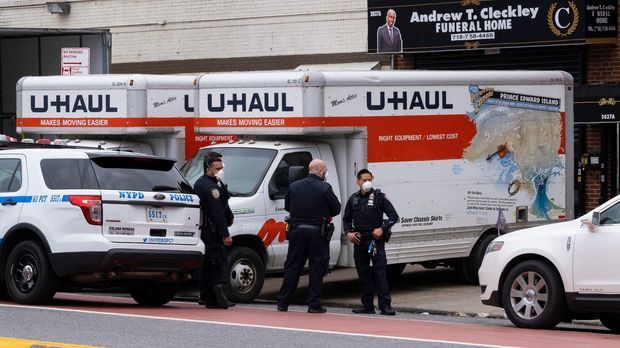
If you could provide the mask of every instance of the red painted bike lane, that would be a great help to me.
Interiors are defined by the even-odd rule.
[[[605,347],[620,346],[620,337],[611,334],[561,330],[530,330],[508,327],[461,323],[451,323],[390,317],[331,313],[321,314],[310,314],[304,311],[279,312],[272,306],[261,308],[238,305],[227,310],[215,309],[206,309],[194,303],[174,302],[158,307],[145,307],[137,305],[132,299],[118,297],[61,293],[57,295],[52,305],[34,307],[61,310],[100,313],[115,315],[151,318],[165,320],[182,320],[230,325],[241,325],[276,329],[310,331],[342,334],[365,335],[414,340],[439,341],[448,343],[499,346],[532,347],[561,347],[565,348],[590,346]],[[8,302],[0,302],[4,305],[12,305]]]

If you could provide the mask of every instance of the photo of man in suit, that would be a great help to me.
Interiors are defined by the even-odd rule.
[[[377,53],[388,52],[402,52],[402,47],[403,49],[401,34],[398,28],[394,25],[396,21],[396,12],[392,9],[388,9],[386,17],[386,23],[377,29]]]

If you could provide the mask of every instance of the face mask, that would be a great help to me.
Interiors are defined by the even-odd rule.
[[[326,181],[328,176],[329,176],[329,172],[327,170],[324,174],[323,179],[323,181]]]
[[[365,192],[369,192],[372,188],[372,182],[370,181],[365,181],[362,185],[362,190]]]
[[[221,180],[225,179],[224,178],[224,169],[222,169],[216,173],[215,176]]]

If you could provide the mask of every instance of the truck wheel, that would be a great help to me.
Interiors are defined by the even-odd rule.
[[[502,297],[504,309],[508,318],[518,327],[531,328],[553,328],[561,321],[566,310],[565,295],[560,277],[550,265],[537,260],[529,260],[516,265],[508,274],[502,286]]]
[[[253,250],[247,247],[236,247],[231,252],[229,260],[229,288],[230,290],[229,299],[235,302],[245,303],[253,301],[259,294],[263,286],[265,274],[265,267],[259,255]]]
[[[392,282],[397,280],[398,278],[402,273],[406,266],[406,263],[403,263],[399,264],[391,264],[386,266],[386,275],[388,279],[388,281]]]
[[[462,263],[456,267],[460,279],[469,284],[479,284],[478,271],[482,263],[488,245],[496,238],[496,234],[489,233],[484,235],[478,240],[468,258],[464,259]]]
[[[16,303],[25,304],[40,304],[49,302],[55,295],[58,284],[58,280],[50,265],[42,247],[36,241],[23,241],[15,246],[8,256],[5,274],[5,279],[7,290],[10,296]]]
[[[148,306],[156,306],[163,305],[167,303],[173,299],[176,293],[177,289],[176,284],[144,284],[144,286],[140,288],[135,288],[130,292],[131,296],[138,304]]]
[[[603,325],[612,331],[612,332],[617,334],[620,333],[620,316],[619,314],[605,313],[607,314],[602,314],[599,318]]]

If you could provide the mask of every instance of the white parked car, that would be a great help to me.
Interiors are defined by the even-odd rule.
[[[508,318],[518,327],[533,328],[550,328],[562,321],[573,319],[600,319],[603,324],[614,332],[620,332],[620,195],[575,220],[516,231],[497,238],[488,246],[479,273],[482,294],[481,299],[484,304],[503,307]]]
[[[204,252],[204,245],[200,239],[199,223],[200,219],[199,199],[170,159],[133,153],[91,149],[27,148],[10,146],[0,149],[0,293],[6,292],[15,302],[29,304],[44,303],[50,300],[57,290],[87,288],[124,287],[138,303],[151,305],[164,304],[174,297],[177,284],[189,279],[191,273],[200,267]]]

